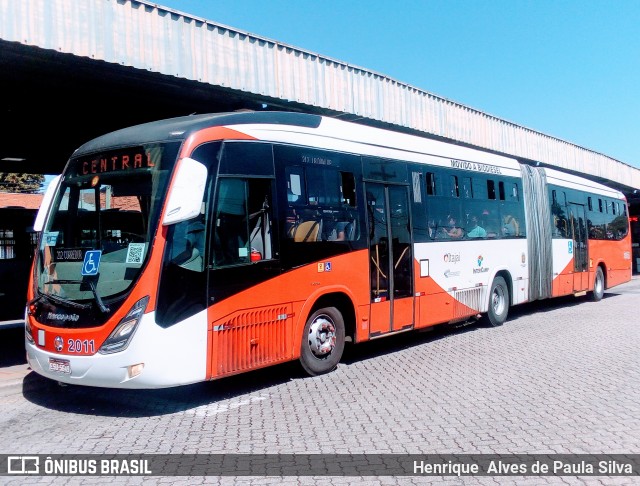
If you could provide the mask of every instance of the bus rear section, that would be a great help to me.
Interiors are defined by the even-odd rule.
[[[550,169],[545,169],[548,176],[548,201],[551,211],[551,225],[553,252],[553,296],[573,294],[579,296],[589,293],[595,301],[602,299],[605,289],[630,281],[632,272],[631,261],[631,238],[629,228],[629,218],[626,200],[620,192],[595,183]]]

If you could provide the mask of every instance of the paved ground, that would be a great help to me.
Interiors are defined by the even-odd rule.
[[[352,347],[336,371],[323,377],[304,378],[295,365],[286,365],[216,382],[159,391],[130,391],[61,386],[29,372],[24,363],[20,330],[0,330],[0,453],[43,454],[74,453],[435,453],[640,453],[640,326],[638,322],[640,279],[608,291],[602,302],[565,298],[513,308],[509,322],[498,328],[468,327],[402,335]],[[190,478],[165,478],[165,483],[280,484],[423,484],[430,479],[410,477],[250,478]],[[443,478],[446,484],[532,484],[565,482],[572,484],[634,484],[633,478]],[[71,478],[71,484],[95,483],[101,480],[88,478]],[[139,484],[142,478],[123,478],[109,482]],[[40,478],[40,483],[52,483],[54,478]]]

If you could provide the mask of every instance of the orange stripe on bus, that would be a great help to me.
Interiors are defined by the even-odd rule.
[[[219,140],[256,140],[256,138],[236,130],[218,126],[219,127],[206,128],[195,133],[185,140],[180,154],[180,158],[189,157],[194,150],[203,143]]]

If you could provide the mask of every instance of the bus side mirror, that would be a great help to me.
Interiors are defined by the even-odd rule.
[[[36,217],[33,228],[34,228],[34,231],[38,232],[42,231],[44,226],[45,220],[50,208],[54,195],[57,190],[61,180],[61,175],[58,175],[50,182],[48,186],[38,211]]]
[[[191,219],[199,215],[201,210],[207,177],[207,168],[201,163],[189,158],[184,158],[179,161],[179,165],[176,172],[168,195],[166,208],[162,224],[166,226]]]

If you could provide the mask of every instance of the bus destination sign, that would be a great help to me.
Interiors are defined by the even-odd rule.
[[[119,151],[106,154],[102,154],[85,159],[79,159],[75,161],[75,171],[77,176],[108,173],[108,172],[125,171],[141,169],[152,168],[156,165],[151,154],[138,147],[129,151]]]

